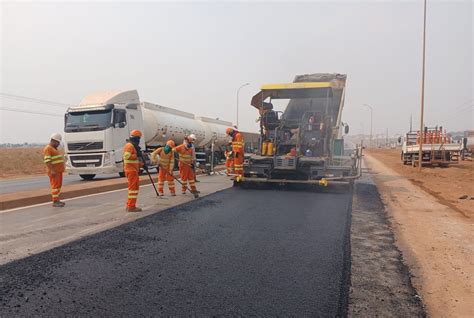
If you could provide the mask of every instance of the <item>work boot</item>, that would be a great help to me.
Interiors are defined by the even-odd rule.
[[[174,193],[171,193],[171,196],[176,196],[176,193],[172,192]]]
[[[127,207],[126,210],[128,212],[141,212],[142,210],[141,208],[135,207]]]
[[[182,191],[182,194],[185,195],[186,193],[186,191]]]
[[[159,196],[164,196],[164,193],[161,193],[160,191]]]
[[[64,207],[65,205],[65,203],[60,201],[54,201],[52,205],[54,207]]]

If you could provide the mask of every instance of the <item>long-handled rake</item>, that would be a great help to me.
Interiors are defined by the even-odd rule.
[[[180,184],[186,188],[189,192],[193,194],[194,198],[199,198],[199,194],[198,193],[191,190],[188,186],[183,184],[179,179],[172,174],[166,169],[160,166],[160,169],[162,169],[175,180]]]

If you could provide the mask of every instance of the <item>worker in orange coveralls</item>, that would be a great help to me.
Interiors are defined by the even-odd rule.
[[[237,130],[233,128],[228,128],[227,127],[226,132],[231,138],[232,136],[232,150],[234,155],[233,159],[234,173],[242,177],[243,173],[244,151],[244,141],[242,136],[240,132]]]
[[[196,188],[195,181],[194,165],[193,158],[193,141],[191,135],[186,137],[183,143],[179,146],[174,149],[179,155],[179,168],[180,176],[182,184],[182,194],[186,194],[186,186],[188,182],[190,186],[192,193],[199,193]]]
[[[65,170],[64,155],[59,152],[58,148],[62,139],[61,135],[58,133],[53,133],[50,139],[50,143],[43,149],[44,158],[44,162],[46,165],[48,170],[47,172],[50,180],[52,200],[52,207],[64,207],[65,203],[60,200],[60,196],[63,178],[63,173]]]
[[[164,196],[164,184],[167,180],[170,192],[172,196],[176,196],[175,192],[175,188],[174,179],[172,175],[174,167],[174,150],[175,144],[173,140],[168,140],[165,146],[157,148],[151,155],[152,162],[156,164],[157,162],[156,156],[159,155],[159,163],[158,186],[158,191],[160,196]]]
[[[140,130],[133,130],[129,139],[129,141],[125,146],[123,155],[124,169],[128,182],[128,197],[126,209],[127,212],[139,212],[143,209],[136,207],[136,205],[139,189],[139,174],[140,168],[144,166],[143,157],[139,145],[142,134]]]
[[[226,159],[225,163],[226,169],[227,174],[232,174],[233,172],[234,167],[232,166],[234,165],[233,161],[232,142],[230,141],[228,146],[227,146],[225,151],[224,154]]]

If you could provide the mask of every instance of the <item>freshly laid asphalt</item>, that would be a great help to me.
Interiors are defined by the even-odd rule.
[[[318,316],[330,317],[346,315],[349,284],[350,260],[350,235],[351,193],[320,193],[300,191],[254,190],[231,188],[183,205],[169,209],[36,255],[8,263],[0,267],[0,316],[30,315],[62,316],[66,315],[125,316]]]

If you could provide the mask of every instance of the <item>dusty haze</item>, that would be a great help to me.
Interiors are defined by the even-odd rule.
[[[236,91],[241,84],[249,82],[240,92],[240,126],[242,130],[257,131],[256,112],[249,104],[251,97],[262,83],[291,81],[294,75],[315,72],[336,72],[348,74],[346,105],[343,121],[350,123],[352,134],[369,132],[369,111],[363,104],[370,104],[374,109],[374,134],[389,129],[389,134],[404,133],[409,127],[410,112],[418,127],[420,95],[421,62],[422,0],[405,2],[363,2],[359,1],[287,3],[162,3],[158,2],[128,3],[2,3],[1,70],[1,93],[5,93],[75,104],[85,95],[95,91],[137,88],[142,99],[202,115],[235,121]],[[426,97],[426,125],[444,125],[450,130],[473,129],[473,70],[472,55],[473,29],[472,24],[473,6],[471,1],[428,1]],[[57,114],[58,117],[1,111],[1,142],[46,142],[51,132],[63,130],[62,115],[66,108],[18,101],[1,97],[1,106]]]

